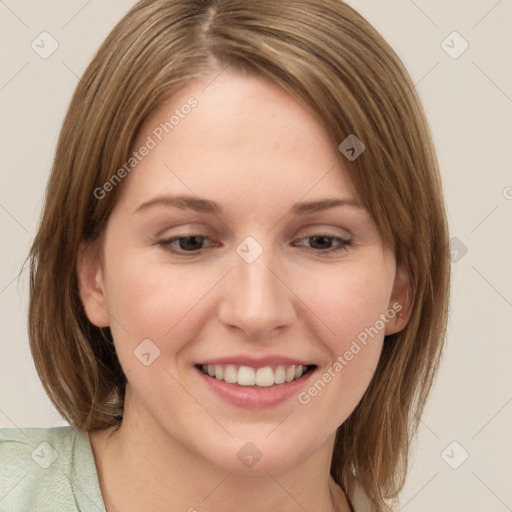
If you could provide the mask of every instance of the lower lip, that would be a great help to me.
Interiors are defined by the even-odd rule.
[[[265,387],[261,387],[257,388],[228,383],[222,380],[216,379],[205,374],[199,369],[195,368],[208,386],[220,397],[234,405],[245,408],[262,408],[275,406],[298,394],[305,386],[315,372],[316,369],[308,371],[305,375],[298,379],[291,382]]]

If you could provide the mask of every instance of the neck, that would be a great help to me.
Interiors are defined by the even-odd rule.
[[[318,510],[338,512],[348,512],[350,508],[343,493],[330,478],[329,473],[334,436],[330,436],[323,445],[307,458],[281,471],[252,470],[244,473],[232,472],[218,467],[181,443],[145,415],[136,414],[130,407],[126,407],[122,425],[117,429],[91,432],[90,438],[96,462],[100,484],[107,512],[127,512],[145,510],[159,511],[216,512],[239,512],[242,503],[245,512],[259,512],[263,510],[279,510],[283,512],[295,512],[299,510]]]

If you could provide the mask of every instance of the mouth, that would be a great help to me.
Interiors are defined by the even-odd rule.
[[[317,365],[269,365],[261,367],[255,367],[231,364],[196,364],[196,368],[200,370],[203,374],[213,379],[240,386],[252,388],[267,388],[282,385],[296,381],[302,378],[315,369]]]

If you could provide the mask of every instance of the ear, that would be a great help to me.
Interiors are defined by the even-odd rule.
[[[81,242],[77,256],[76,269],[79,288],[79,294],[87,316],[90,322],[97,327],[106,327],[110,325],[110,315],[109,315],[103,278],[103,272],[98,255],[98,250],[85,242]]]
[[[385,334],[388,335],[394,334],[404,329],[407,324],[410,317],[411,311],[412,280],[409,272],[405,265],[398,265],[396,271],[393,288],[387,310],[395,312],[395,316],[386,323]]]

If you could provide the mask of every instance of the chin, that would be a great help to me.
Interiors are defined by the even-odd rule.
[[[269,472],[281,472],[295,466],[312,454],[316,449],[320,449],[323,445],[318,436],[310,436],[309,440],[303,436],[297,435],[299,433],[294,429],[295,435],[290,435],[289,431],[268,434],[269,429],[267,424],[264,429],[253,426],[254,435],[240,436],[225,439],[225,443],[219,443],[219,439],[212,439],[212,445],[208,446],[197,447],[201,452],[202,456],[220,469],[242,475],[263,475]],[[249,434],[252,429],[248,428],[244,430]],[[265,435],[260,434],[264,431]]]

